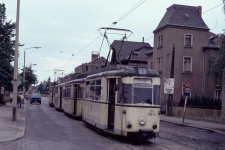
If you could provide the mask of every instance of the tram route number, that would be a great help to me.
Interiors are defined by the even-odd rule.
[[[150,109],[150,112],[147,114],[150,116],[156,116],[156,112],[155,114],[154,110]]]

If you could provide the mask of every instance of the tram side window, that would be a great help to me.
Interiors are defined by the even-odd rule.
[[[95,80],[91,81],[90,82],[90,88],[89,95],[92,100],[95,100]]]
[[[95,100],[100,100],[101,98],[101,80],[95,80],[88,82],[91,84],[87,84],[86,82],[85,97],[85,98]]]
[[[154,91],[154,105],[160,105],[160,86],[156,86],[156,85],[153,87]]]
[[[80,89],[79,98],[83,98],[83,96],[84,88],[82,86]]]
[[[90,95],[90,82],[88,81],[86,82],[85,93],[85,98],[88,99],[89,99]]]
[[[123,103],[132,103],[132,84],[124,84],[123,87]]]
[[[64,93],[64,97],[70,97],[71,95],[71,87],[70,86],[66,86],[65,89]]]
[[[95,100],[100,100],[101,98],[101,80],[96,80],[95,91]]]

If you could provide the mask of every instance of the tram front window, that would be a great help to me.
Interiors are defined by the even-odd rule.
[[[143,103],[152,104],[152,88],[134,88],[133,103]]]
[[[133,101],[134,104],[138,103],[142,103],[153,104],[152,97],[152,80],[148,78],[135,78],[134,81],[133,99]]]

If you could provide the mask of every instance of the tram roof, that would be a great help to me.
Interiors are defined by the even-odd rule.
[[[113,67],[117,69],[113,70],[107,70],[94,74],[87,76],[86,80],[87,79],[91,79],[100,77],[113,76],[129,77],[130,76],[139,76],[156,77],[160,77],[158,72],[154,70],[148,69],[145,67],[135,67],[120,65],[116,65],[120,67]],[[143,70],[140,69],[144,69],[147,72],[143,73],[139,72]]]
[[[84,83],[85,82],[85,78],[81,78],[83,79],[75,79],[67,82],[64,84],[77,83]]]

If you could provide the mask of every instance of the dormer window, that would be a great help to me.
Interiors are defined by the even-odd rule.
[[[162,48],[163,46],[163,36],[162,35],[158,37],[158,48]]]
[[[187,47],[192,47],[193,45],[193,35],[191,34],[185,34],[184,37],[184,46]]]

